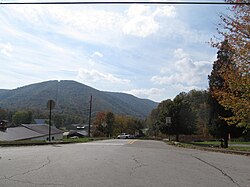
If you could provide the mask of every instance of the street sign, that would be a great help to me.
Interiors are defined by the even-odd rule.
[[[167,124],[171,123],[171,117],[166,117],[166,122]]]
[[[48,100],[47,104],[47,108],[50,109],[54,109],[55,107],[55,101],[53,100]]]
[[[107,125],[107,123],[105,121],[100,124],[104,127],[108,126]]]

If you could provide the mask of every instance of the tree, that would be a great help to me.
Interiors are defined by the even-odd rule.
[[[106,113],[104,112],[98,112],[94,120],[93,124],[94,130],[93,135],[96,136],[105,136],[106,132],[106,127],[107,129],[106,125],[107,125],[105,121],[106,115]]]
[[[116,115],[115,117],[115,121],[114,130],[115,134],[120,134],[126,132],[127,132],[128,124],[128,116],[122,115]]]
[[[174,116],[174,110],[175,112],[174,106],[174,102],[172,100],[168,99],[168,100],[163,101],[159,104],[157,108],[158,112],[158,118],[155,124],[157,128],[158,127],[160,128],[158,129],[162,132],[160,133],[171,135],[169,134],[173,134],[170,128],[170,124],[166,124],[166,117],[170,117],[173,118]]]
[[[194,112],[192,110],[190,104],[186,99],[187,96],[186,93],[182,92],[175,97],[173,101],[174,103],[174,108],[173,106],[174,112],[173,110],[172,124],[171,128],[172,132],[176,135],[176,141],[179,141],[179,135],[183,134],[187,135],[192,134],[196,131],[196,125],[195,127],[196,121],[196,116]]]
[[[149,128],[149,135],[156,136],[158,135],[159,131],[159,127],[157,122],[158,118],[158,106],[157,108],[152,110],[151,113],[147,119],[147,121],[146,122]]]
[[[239,126],[243,126],[246,128],[250,128],[250,28],[250,6],[245,4],[246,5],[236,5],[231,9],[232,15],[230,16],[221,15],[222,22],[220,25],[219,34],[223,36],[225,41],[227,41],[227,45],[225,49],[231,53],[230,59],[233,65],[234,66],[223,66],[223,70],[220,74],[224,81],[224,89],[213,90],[213,94],[217,101],[228,110],[232,111],[234,115],[224,119],[230,124],[238,123]],[[220,43],[217,43],[212,46],[222,49]],[[237,2],[247,3],[249,0],[237,0]],[[235,2],[232,0],[227,0],[227,2]]]
[[[15,112],[15,113],[12,118],[12,121],[15,125],[28,124],[32,123],[32,112],[30,111],[26,111],[22,110],[24,111],[19,111]]]
[[[232,112],[219,103],[218,93],[226,92],[227,88],[225,82],[226,81],[223,75],[227,70],[229,67],[233,67],[232,57],[232,53],[229,51],[228,40],[226,40],[221,43],[219,51],[217,53],[217,60],[214,62],[213,67],[211,74],[211,75],[208,76],[209,82],[209,89],[211,96],[210,100],[209,101],[211,108],[209,124],[210,128],[210,133],[211,131],[213,135],[217,135],[224,139],[224,147],[227,148],[228,146],[228,139],[229,129],[227,121],[225,119],[231,118],[234,116]],[[214,133],[216,129],[218,132]]]
[[[155,120],[155,124],[159,126],[160,128],[161,133],[166,134],[171,134],[176,136],[176,141],[179,141],[179,135],[183,134],[186,135],[194,133],[196,129],[195,125],[196,119],[195,113],[192,110],[190,104],[187,100],[186,98],[187,94],[183,92],[181,93],[175,97],[173,101],[169,99],[164,101],[159,104],[156,110],[158,114],[157,116],[157,120]],[[171,126],[166,125],[166,117],[171,117]]]
[[[7,112],[4,110],[0,108],[0,120],[6,120],[8,116]]]
[[[204,90],[192,90],[187,93],[187,95],[186,100],[189,102],[192,110],[195,114],[197,118],[196,123],[196,127],[197,129],[196,134],[201,135],[202,135],[204,139],[208,138],[209,136],[208,124],[209,122],[209,116],[211,108],[208,102],[209,100],[209,95],[208,91]]]
[[[113,133],[113,126],[115,118],[114,114],[111,112],[107,112],[106,116],[105,117],[105,121],[107,125],[107,135],[108,137],[112,137]]]
[[[114,126],[115,115],[111,112],[98,112],[93,123],[94,129],[95,129],[94,134],[94,136],[104,136],[111,137],[113,136]]]
[[[133,132],[134,134],[138,133],[139,136],[144,136],[142,129],[144,128],[144,126],[142,120],[141,120],[134,118],[133,119],[133,123],[132,128],[133,126]]]

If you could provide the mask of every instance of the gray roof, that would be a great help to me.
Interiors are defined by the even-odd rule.
[[[83,136],[87,136],[88,134],[88,132],[84,130],[78,131],[80,130],[70,130],[68,134],[68,136],[73,136],[71,135],[75,136],[79,135]]]
[[[31,130],[24,127],[15,127],[11,128],[7,128],[5,132],[0,131],[0,141],[8,141],[23,140],[38,137],[44,136],[44,135],[37,132],[35,132]]]
[[[49,125],[45,124],[38,124],[40,125],[34,124],[22,124],[21,126],[25,127],[31,130],[44,135],[48,135],[49,131]],[[51,134],[61,134],[64,132],[60,130],[53,126],[51,126]]]
[[[41,125],[33,124],[22,124],[21,126],[17,127],[8,128],[4,131],[0,131],[0,141],[9,141],[24,140],[41,137],[43,136],[47,136],[49,132],[49,126],[45,124]],[[51,129],[51,135],[60,134],[61,134],[64,132],[52,126]]]

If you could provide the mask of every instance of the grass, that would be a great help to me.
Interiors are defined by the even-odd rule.
[[[206,141],[204,142],[190,142],[191,144],[200,146],[209,147],[220,147],[221,143],[222,142],[216,141]],[[243,146],[246,145],[250,145],[250,142],[235,142],[229,141],[229,147],[235,147],[233,148],[242,147],[249,147],[247,146]],[[241,146],[233,146],[235,145],[243,145]]]
[[[250,152],[250,146],[243,146],[245,145],[250,145],[250,142],[232,142],[230,141],[229,143],[229,147],[227,148],[228,150],[241,151],[245,151]],[[209,141],[205,142],[191,142],[186,144],[189,144],[202,147],[209,147],[213,148],[224,149],[220,147],[221,143],[222,142],[214,141]],[[242,145],[242,146],[234,146],[237,144]]]
[[[241,144],[250,145],[250,142],[242,142],[234,141],[230,141],[229,144]]]
[[[46,144],[46,141],[38,140],[24,140],[22,141],[0,141],[0,146],[16,146],[31,145],[42,145]]]
[[[84,137],[82,138],[74,138],[76,139],[70,138],[65,138],[64,137],[63,142],[68,143],[81,143],[100,140],[108,139],[104,137]]]
[[[250,147],[238,146],[229,146],[229,148],[227,149],[238,151],[243,151],[250,152]]]
[[[215,147],[220,146],[221,143],[217,141],[208,141],[206,142],[190,142],[190,144],[201,146],[208,147]]]
[[[198,149],[212,151],[228,153],[234,153],[239,154],[250,155],[250,146],[244,146],[245,145],[249,145],[249,142],[230,142],[228,143],[232,145],[227,148],[221,148],[220,146],[220,142],[216,141],[209,141],[207,142],[183,142],[179,143],[173,142],[167,142],[169,143],[176,146],[185,148]],[[239,144],[243,146],[236,146],[235,146],[235,144]]]
[[[63,140],[57,141],[48,142],[43,140],[33,140],[15,141],[0,141],[0,146],[24,146],[39,145],[56,144],[60,144],[77,143],[81,143],[93,141],[102,140],[107,139],[102,137],[103,138],[98,137],[98,138],[89,137],[86,137],[82,138],[73,139],[69,138],[64,138]]]

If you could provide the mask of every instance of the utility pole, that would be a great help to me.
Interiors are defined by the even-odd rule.
[[[53,109],[55,108],[55,101],[51,100],[48,100],[47,105],[48,110],[49,108],[49,134],[48,132],[49,138],[48,136],[49,143],[51,140],[51,124],[52,110]]]
[[[52,111],[51,113],[52,109],[52,106],[51,101],[50,99],[49,111],[50,109],[49,116],[49,143],[51,140],[51,115]]]
[[[90,138],[90,132],[91,124],[91,120],[92,106],[92,96],[91,94],[90,102],[89,115],[89,122],[88,135]]]

